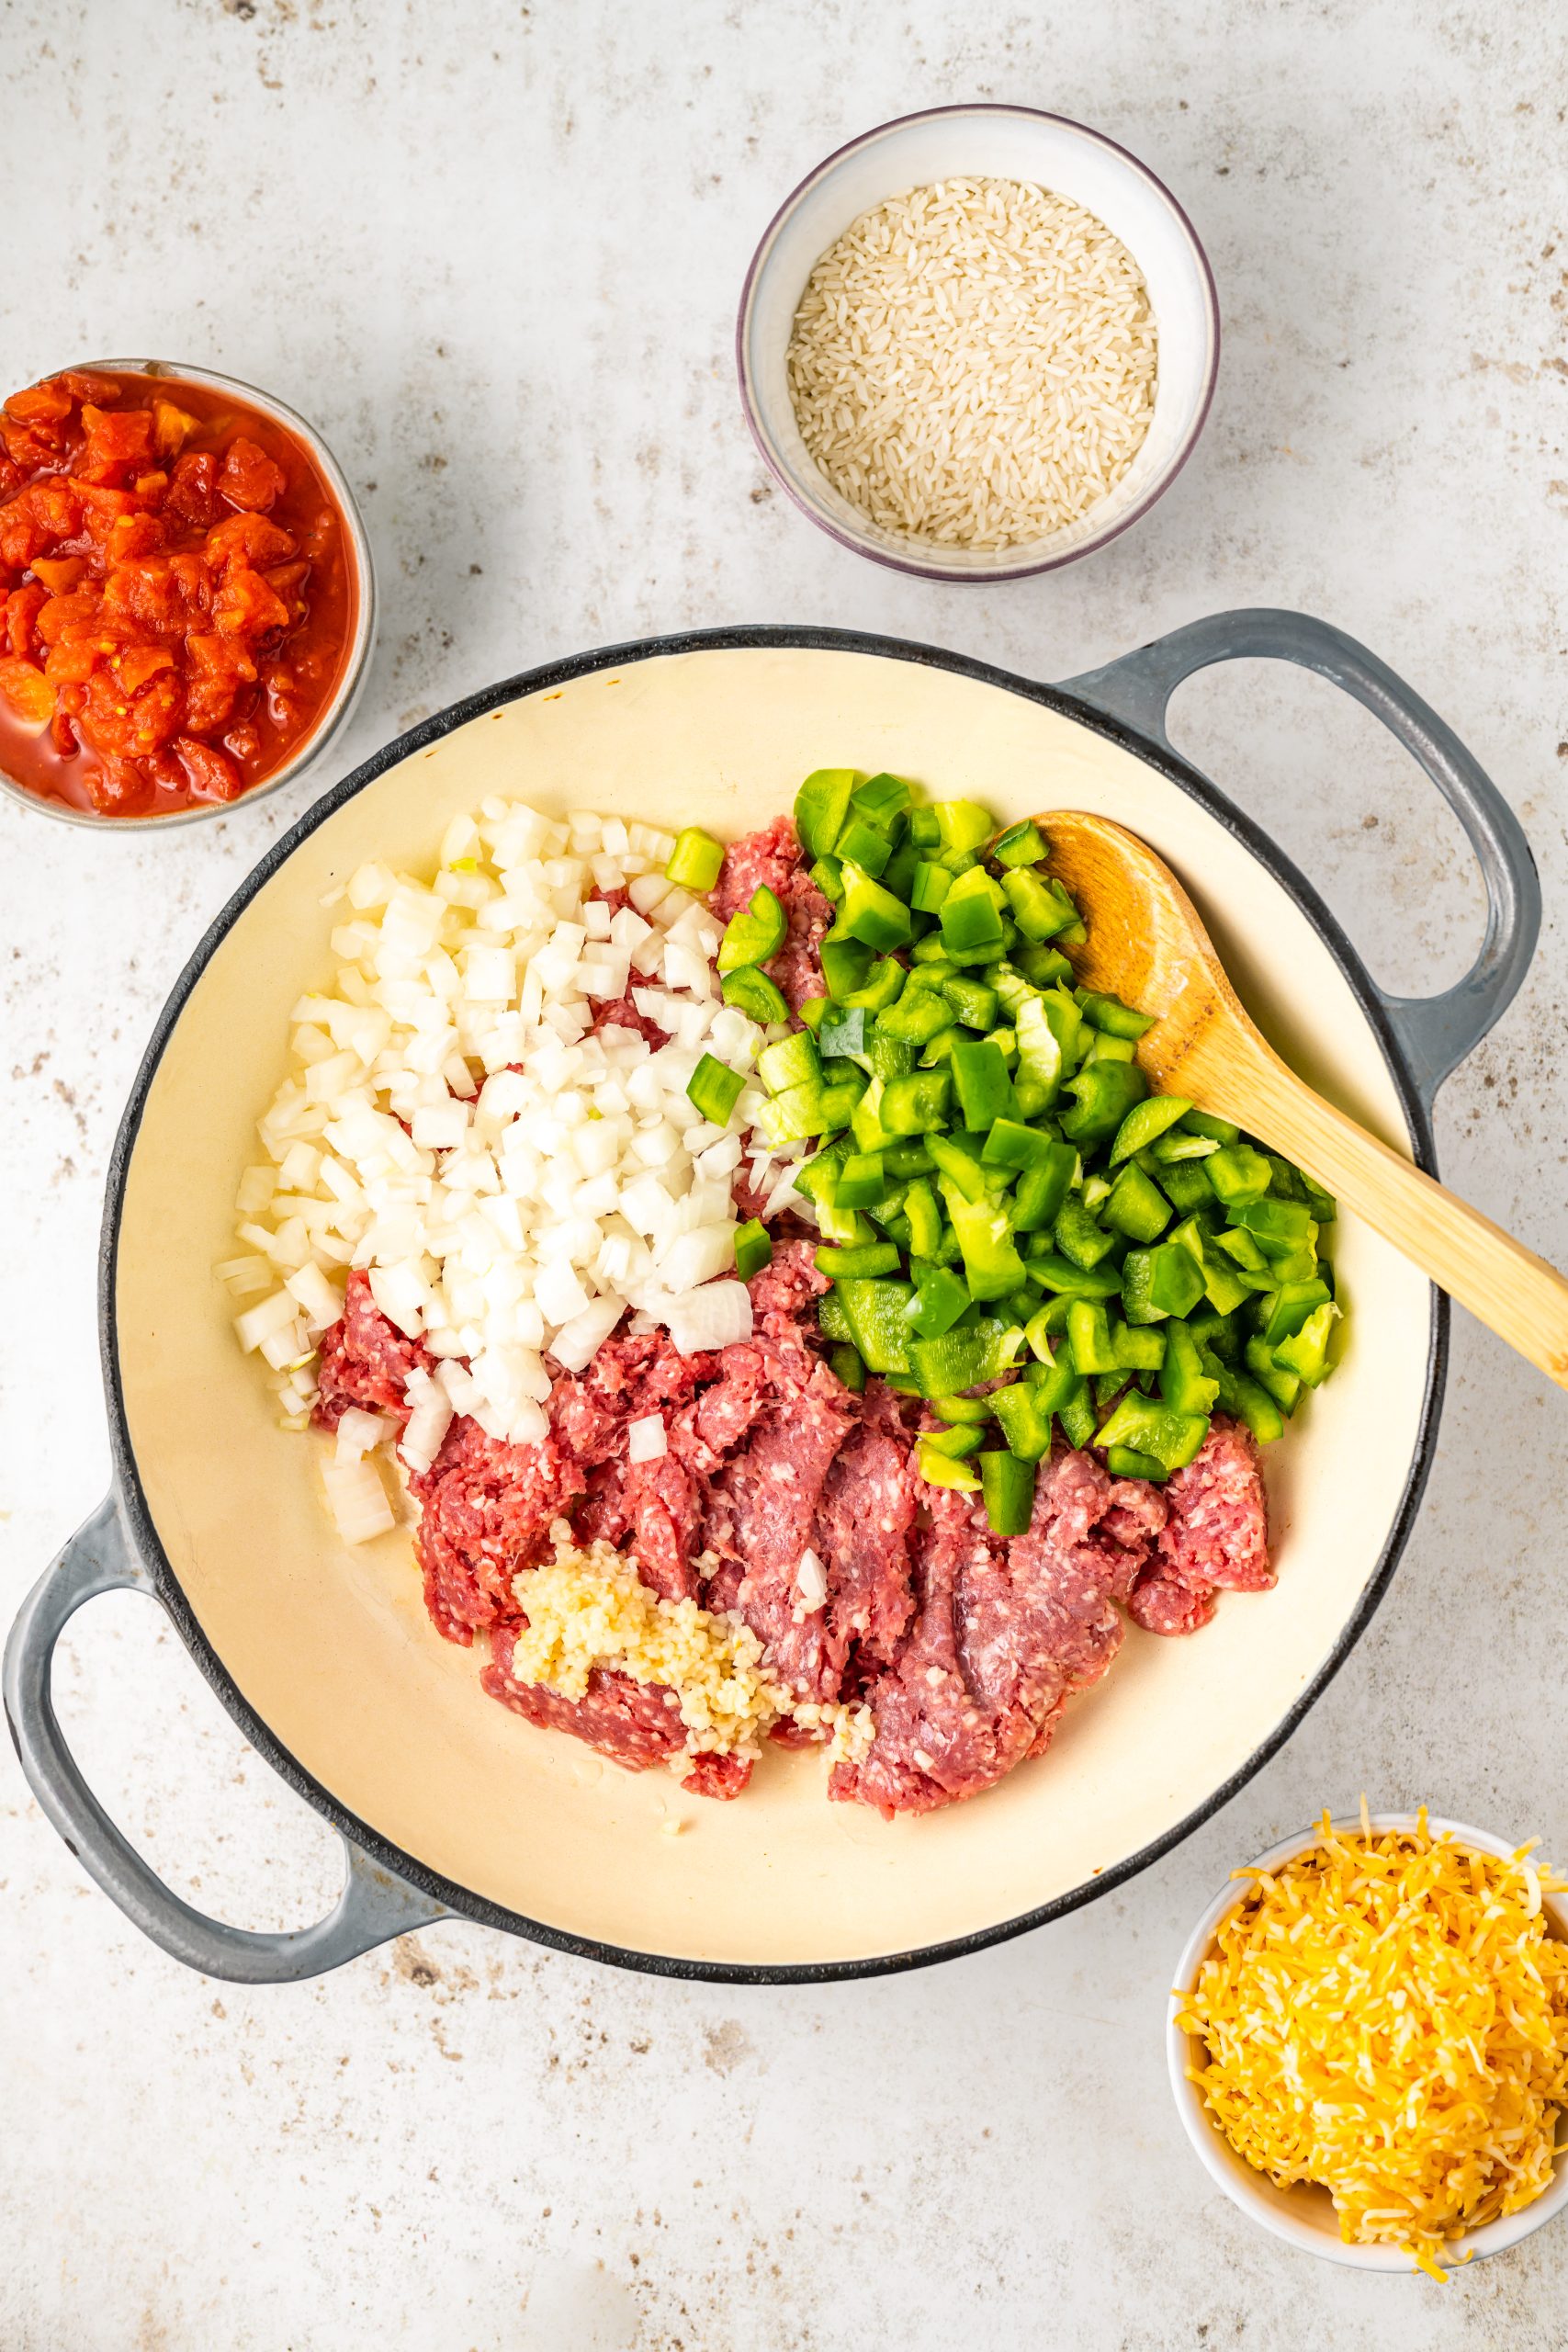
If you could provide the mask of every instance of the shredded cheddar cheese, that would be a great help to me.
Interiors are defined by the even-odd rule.
[[[594,1666],[612,1668],[640,1683],[662,1685],[676,1693],[688,1753],[758,1753],[763,1735],[783,1717],[819,1734],[832,1760],[863,1757],[874,1733],[869,1710],[861,1706],[803,1701],[769,1675],[761,1641],[739,1618],[709,1611],[692,1600],[668,1600],[644,1587],[632,1566],[604,1542],[581,1550],[568,1521],[553,1524],[554,1558],[515,1577],[513,1590],[528,1621],[516,1638],[512,1670],[519,1681],[543,1685],[574,1700],[584,1696]]]
[[[1200,2043],[1203,2062],[1188,2067],[1216,2124],[1242,2156],[1280,2188],[1314,2181],[1331,2191],[1345,2242],[1395,2244],[1436,2278],[1444,2243],[1529,2204],[1551,2178],[1559,2108],[1568,2097],[1568,1948],[1551,1933],[1540,1895],[1568,1884],[1534,1867],[1525,1846],[1506,1861],[1431,1836],[1423,1809],[1416,1833],[1371,1833],[1364,1804],[1360,1835],[1335,1831],[1325,1812],[1319,1843],[1273,1872],[1242,1871],[1255,1885],[1222,1923],[1178,2020]]]

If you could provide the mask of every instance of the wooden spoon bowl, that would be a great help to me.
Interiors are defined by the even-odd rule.
[[[1089,936],[1067,951],[1080,984],[1117,997],[1155,1019],[1138,1046],[1138,1060],[1159,1090],[1189,1097],[1199,1109],[1230,1120],[1288,1157],[1355,1211],[1485,1324],[1562,1386],[1568,1386],[1568,1283],[1554,1269],[1315,1093],[1269,1046],[1237,998],[1195,909],[1174,874],[1143,841],[1111,820],[1078,811],[1055,811],[1038,819],[1050,844],[1051,868],[1078,901]]]

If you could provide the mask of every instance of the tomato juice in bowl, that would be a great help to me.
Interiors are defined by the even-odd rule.
[[[221,375],[155,362],[116,361],[61,372],[6,400],[0,411],[0,785],[24,804],[73,822],[185,822],[298,776],[342,729],[363,683],[373,633],[375,593],[368,543],[348,484],[319,435],[283,403]]]

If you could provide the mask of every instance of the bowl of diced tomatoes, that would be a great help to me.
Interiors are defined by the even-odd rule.
[[[0,790],[20,804],[72,822],[167,825],[215,815],[299,778],[342,733],[365,680],[374,633],[376,592],[368,540],[350,486],[314,427],[273,396],[213,371],[160,361],[113,360],[57,372],[0,403]]]

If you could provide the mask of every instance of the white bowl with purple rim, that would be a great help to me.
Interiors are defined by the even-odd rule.
[[[1249,1883],[1232,1877],[1199,1918],[1178,1965],[1168,2010],[1167,2043],[1169,2077],[1181,2121],[1199,2158],[1215,2184],[1258,2225],[1299,2250],[1366,2272],[1413,2273],[1412,2258],[1393,2245],[1345,2243],[1339,2234],[1337,2215],[1327,2189],[1304,2183],[1281,2189],[1247,2163],[1213,2121],[1201,2090],[1186,2070],[1201,2057],[1201,2041],[1183,2030],[1177,2021],[1222,1921],[1247,1898]],[[1440,2257],[1445,2266],[1505,2252],[1557,2215],[1568,2201],[1568,2160],[1560,2155],[1549,2184],[1534,2202],[1449,2243]],[[1456,1845],[1503,1860],[1511,1857],[1519,1845],[1462,1823],[1428,1814],[1427,1828],[1434,1837],[1451,1836]],[[1251,1868],[1272,1871],[1321,1843],[1316,1824],[1260,1855]],[[1543,1891],[1542,1908],[1554,1935],[1568,1941],[1568,1897]],[[1371,1814],[1372,1832],[1415,1831],[1416,1814]],[[1334,1821],[1333,1827],[1345,1835],[1360,1835],[1361,1822],[1357,1817]]]
[[[1144,515],[1180,471],[1200,435],[1213,399],[1221,343],[1217,295],[1206,255],[1184,210],[1146,165],[1102,134],[1061,117],[1010,105],[976,104],[943,107],[902,118],[863,135],[829,156],[787,198],[761,239],[745,279],[737,322],[737,362],[746,417],[765,463],[801,512],[840,544],[889,567],[935,581],[994,582],[1049,571],[1094,552]],[[1144,274],[1159,334],[1154,420],[1132,465],[1107,496],[1074,523],[1041,539],[990,551],[942,547],[874,525],[832,486],[808,452],[797,424],[787,380],[786,357],[796,310],[814,265],[862,213],[912,187],[956,176],[1004,178],[1043,186],[1090,210],[1122,241]]]

